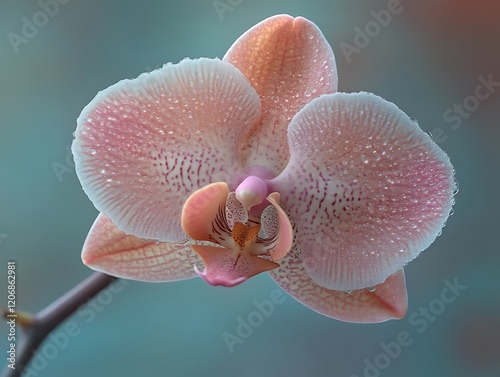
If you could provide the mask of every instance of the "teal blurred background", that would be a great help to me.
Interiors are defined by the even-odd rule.
[[[246,319],[255,309],[253,301],[268,299],[277,286],[265,273],[233,289],[212,288],[200,279],[167,284],[121,283],[69,320],[76,336],[58,335],[47,343],[30,375],[43,377],[80,376],[306,376],[455,376],[500,376],[499,178],[500,88],[493,88],[488,99],[468,103],[477,108],[452,122],[443,118],[445,112],[475,94],[480,76],[500,82],[500,4],[495,0],[473,2],[462,0],[418,1],[401,0],[398,13],[361,50],[346,57],[341,46],[353,45],[357,27],[363,30],[375,18],[371,12],[387,9],[389,1],[263,0],[222,0],[228,11],[218,15],[212,0],[156,1],[68,1],[22,44],[11,43],[9,32],[22,36],[23,16],[30,20],[42,9],[37,1],[4,0],[0,4],[0,306],[6,306],[6,261],[17,261],[18,309],[37,312],[90,274],[78,256],[85,237],[97,213],[81,189],[68,151],[79,112],[99,91],[118,81],[187,57],[222,57],[233,41],[254,24],[273,14],[285,13],[307,17],[318,25],[336,53],[340,91],[371,91],[397,104],[426,130],[431,130],[454,164],[461,191],[456,198],[455,213],[436,242],[406,268],[409,299],[407,318],[374,325],[348,324],[324,317],[287,297],[242,344],[235,344],[231,353],[223,338],[224,333],[236,334],[239,316]],[[467,286],[454,301],[441,309],[437,303],[446,280]],[[403,331],[408,333],[412,341],[391,359],[381,345],[395,342]],[[7,353],[6,325],[0,324],[0,350]],[[441,314],[426,319],[418,310],[430,307]]]

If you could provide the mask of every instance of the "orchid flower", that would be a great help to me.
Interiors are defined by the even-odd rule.
[[[453,168],[446,154],[397,106],[371,93],[337,93],[337,74],[333,52],[319,29],[305,18],[280,15],[265,19],[242,35],[221,60],[203,58],[167,65],[132,80],[124,80],[100,92],[80,114],[72,148],[77,174],[86,193],[100,213],[89,232],[82,251],[83,262],[93,269],[119,277],[154,282],[175,281],[199,276],[212,285],[234,286],[266,270],[279,286],[300,302],[323,315],[351,322],[378,322],[405,316],[407,297],[403,267],[436,240],[452,208],[455,185]]]

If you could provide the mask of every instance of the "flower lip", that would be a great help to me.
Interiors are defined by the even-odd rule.
[[[187,235],[200,242],[207,241],[218,245],[192,245],[192,249],[204,260],[205,270],[201,272],[196,269],[196,273],[212,285],[221,285],[230,286],[238,284],[259,273],[279,267],[274,261],[282,258],[291,250],[293,238],[293,232],[291,224],[285,212],[279,205],[280,194],[276,193],[269,194],[262,202],[268,202],[268,206],[272,211],[267,210],[261,213],[259,217],[252,216],[246,217],[246,224],[239,220],[234,221],[229,225],[228,218],[241,219],[241,214],[234,216],[226,213],[226,211],[235,210],[233,201],[228,207],[228,200],[231,196],[226,183],[218,182],[206,186],[196,191],[189,197],[184,206],[182,216],[182,226]],[[254,181],[261,190],[265,189],[264,182],[255,177],[248,181]],[[261,233],[261,225],[265,226]]]
[[[249,253],[240,253],[236,251],[229,251],[223,248],[209,246],[193,245],[192,248],[204,261],[205,267],[204,271],[199,271],[195,264],[194,271],[208,283],[211,285],[220,285],[230,287],[240,284],[259,273],[277,268],[278,264],[267,259],[256,256]]]

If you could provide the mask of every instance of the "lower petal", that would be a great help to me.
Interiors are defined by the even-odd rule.
[[[234,286],[240,284],[259,273],[273,269],[280,265],[267,259],[246,253],[241,253],[236,250],[232,250],[224,248],[211,246],[193,245],[192,248],[203,259],[205,266],[205,270],[201,272],[196,269],[196,273],[208,283],[212,285],[220,285],[228,287]]]
[[[374,323],[386,321],[390,319],[402,319],[407,311],[407,293],[404,273],[402,269],[389,277],[382,283],[370,289],[358,290],[347,293],[322,287],[309,277],[296,251],[292,250],[285,258],[280,261],[280,267],[269,272],[270,276],[276,281],[279,286],[298,301],[313,310],[326,316],[347,322],[364,323]]]
[[[191,243],[180,244],[168,243],[159,243],[152,240],[146,240],[125,234],[112,223],[108,217],[101,213],[94,223],[85,241],[82,252],[82,259],[85,264],[96,271],[100,271],[113,276],[135,280],[153,282],[165,282],[189,279],[197,276],[192,267],[199,263],[200,259],[191,248]]]

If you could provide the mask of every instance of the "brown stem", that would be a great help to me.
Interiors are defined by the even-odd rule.
[[[96,272],[35,315],[32,320],[25,328],[24,335],[18,345],[16,352],[16,369],[11,369],[6,365],[1,377],[20,377],[23,371],[34,355],[34,353],[49,333],[72,314],[81,306],[118,278],[116,278],[102,273]]]

